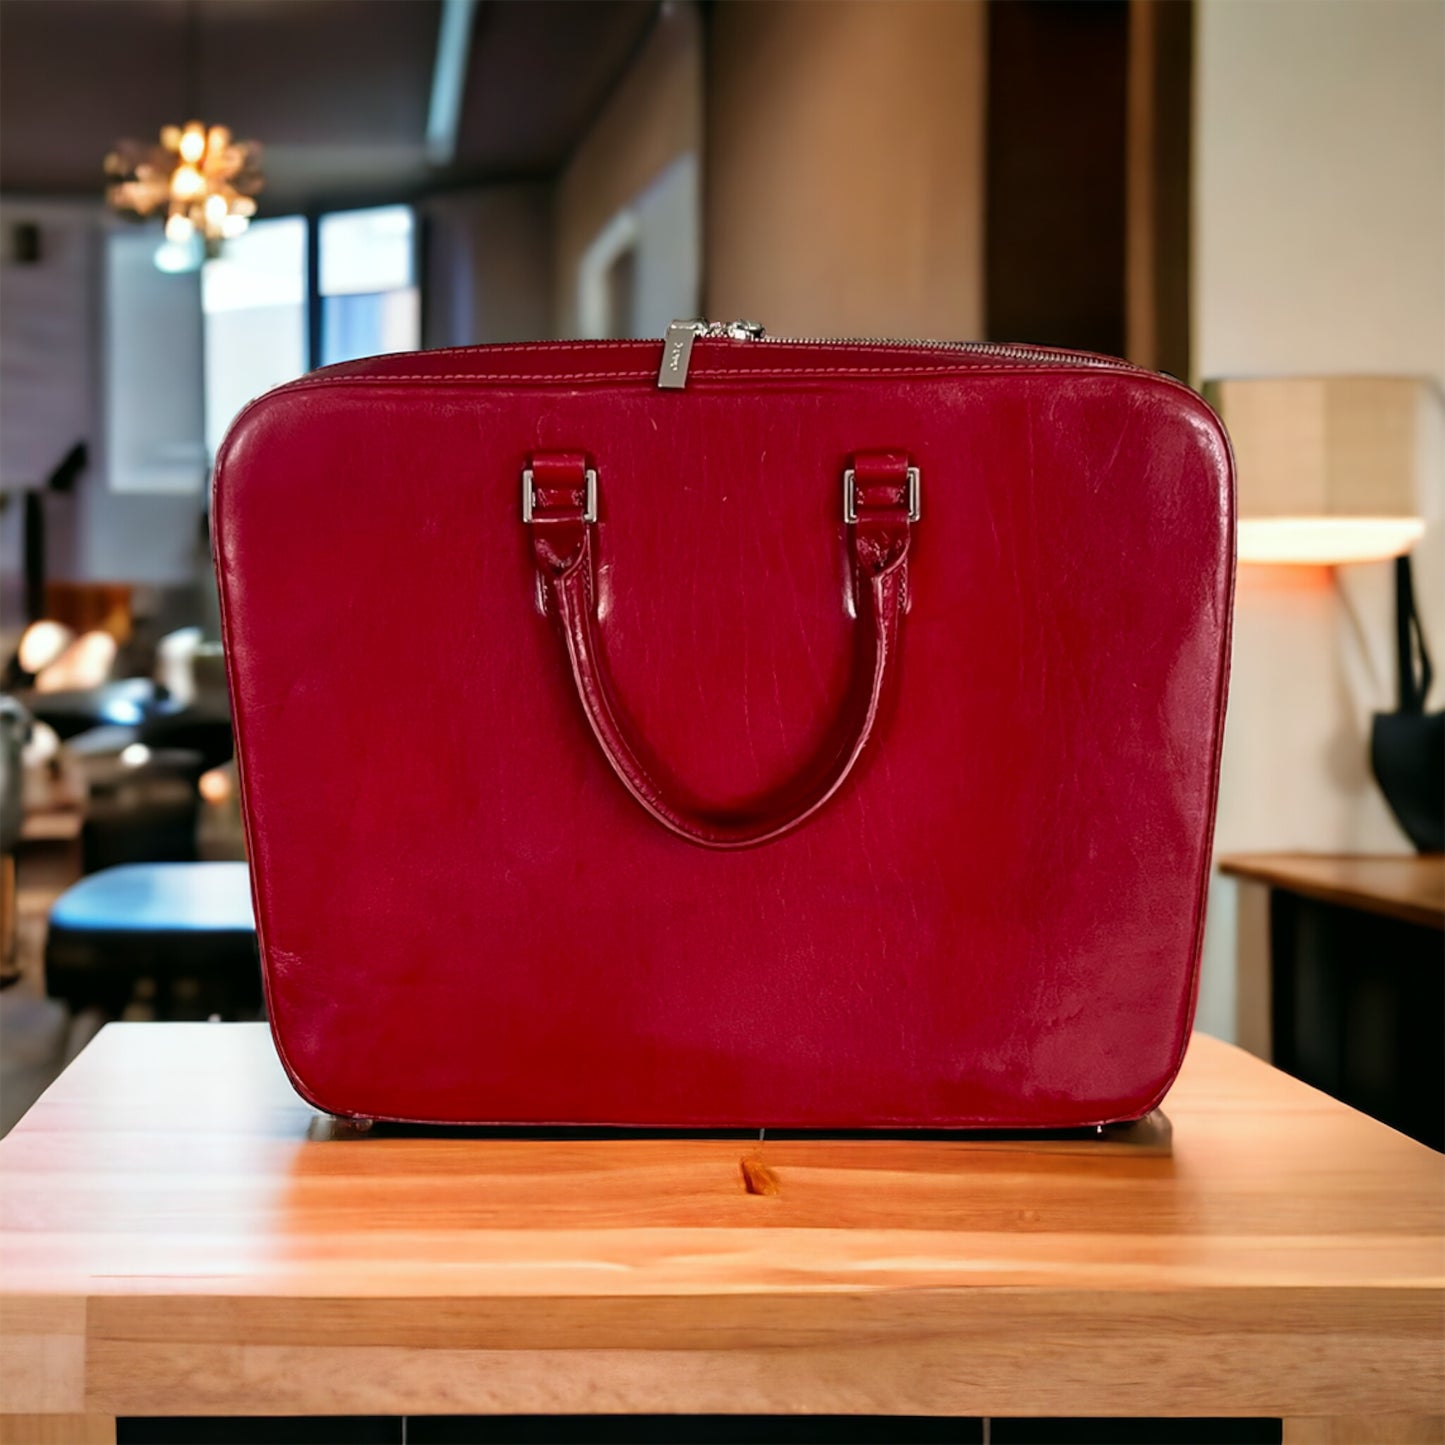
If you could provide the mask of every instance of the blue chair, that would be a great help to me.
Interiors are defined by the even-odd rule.
[[[104,869],[86,877],[64,892],[51,909],[46,949],[46,991],[78,1010],[92,1006],[118,1017],[132,1000],[139,980],[154,980],[156,1018],[255,1017],[261,1007],[262,995],[247,863],[241,862],[137,863]]]

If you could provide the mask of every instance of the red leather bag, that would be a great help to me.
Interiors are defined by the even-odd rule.
[[[1071,1127],[1139,1117],[1160,1101],[1180,1065],[1194,1009],[1223,717],[1233,581],[1232,475],[1228,443],[1212,411],[1181,383],[1114,361],[1027,348],[757,340],[688,324],[665,340],[496,346],[386,357],[317,371],[256,401],[234,424],[216,468],[213,524],[268,1010],[282,1062],[304,1097],[333,1114],[416,1121],[681,1127]]]

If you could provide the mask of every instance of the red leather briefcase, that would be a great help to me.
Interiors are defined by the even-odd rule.
[[[1184,385],[1113,360],[1020,347],[760,339],[755,328],[687,324],[656,341],[506,345],[385,357],[321,370],[260,398],[234,424],[216,468],[214,533],[269,1016],[284,1066],[305,1098],[334,1114],[414,1121],[662,1127],[1072,1127],[1140,1117],[1158,1103],[1179,1067],[1194,1009],[1224,704],[1233,578],[1232,475],[1227,441],[1209,408]]]

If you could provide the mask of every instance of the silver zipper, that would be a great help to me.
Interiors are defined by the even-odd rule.
[[[796,337],[768,335],[762,325],[747,320],[722,323],[680,319],[669,324],[665,333],[663,357],[658,379],[659,388],[682,389],[686,384],[693,345],[699,338],[801,345],[859,345],[892,346],[967,353],[1029,363],[1078,365],[1099,368],[1138,370],[1131,363],[1088,353],[1064,351],[1026,345],[977,342],[957,342],[886,337]]]
[[[658,387],[665,389],[681,389],[685,387],[694,342],[701,338],[753,341],[765,339],[764,329],[760,324],[746,321],[719,323],[700,320],[675,320],[668,325],[664,338],[664,350],[658,378]]]

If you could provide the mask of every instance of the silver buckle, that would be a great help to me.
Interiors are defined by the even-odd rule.
[[[919,522],[921,514],[921,489],[920,468],[911,465],[906,471],[906,492],[907,514],[910,523]],[[855,484],[855,472],[853,468],[847,468],[843,475],[844,494],[843,511],[845,522],[854,525],[858,520]]]
[[[598,519],[598,500],[597,471],[588,467],[584,472],[585,484],[584,506],[582,520],[586,523],[595,523]],[[534,495],[533,472],[531,468],[525,468],[522,473],[522,518],[525,524],[534,521]]]

